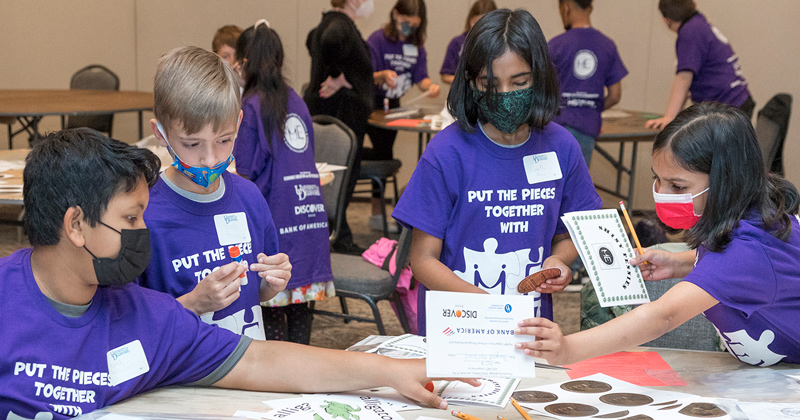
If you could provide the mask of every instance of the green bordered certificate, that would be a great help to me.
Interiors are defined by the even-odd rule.
[[[617,210],[613,209],[566,213],[562,218],[570,234],[590,277],[602,307],[645,303],[650,301],[639,267],[634,267],[629,264],[629,259],[636,255],[629,241]]]

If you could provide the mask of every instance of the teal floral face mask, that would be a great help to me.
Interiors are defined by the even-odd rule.
[[[509,92],[495,92],[496,106],[493,111],[490,107],[484,92],[472,87],[473,97],[477,105],[481,119],[490,123],[496,128],[502,132],[508,134],[514,133],[519,127],[527,122],[530,108],[532,105],[532,87],[526,88]]]

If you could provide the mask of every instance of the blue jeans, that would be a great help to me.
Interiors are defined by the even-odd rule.
[[[592,158],[592,154],[595,146],[596,140],[595,138],[577,130],[570,126],[563,126],[575,137],[579,144],[581,149],[582,154],[586,163],[587,167],[589,167]]]

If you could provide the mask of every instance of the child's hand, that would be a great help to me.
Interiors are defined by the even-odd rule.
[[[630,264],[640,268],[643,279],[647,281],[652,280],[660,280],[678,277],[683,277],[679,274],[679,268],[680,262],[674,257],[676,254],[660,250],[647,249],[643,254],[629,260]],[[649,264],[642,264],[647,261]]]
[[[387,363],[386,378],[390,380],[390,386],[404,396],[433,408],[446,409],[448,405],[441,397],[433,393],[431,389],[426,388],[426,385],[430,383],[431,379],[427,377],[425,360],[417,359],[413,360],[391,359]],[[479,386],[480,382],[476,379],[455,379],[474,386]]]
[[[563,335],[559,326],[555,323],[545,318],[531,318],[519,322],[519,327],[515,331],[515,335],[528,335],[535,336],[535,341],[520,343],[516,343],[515,348],[524,350],[525,354],[533,357],[544,358],[548,363],[560,366],[571,361],[570,358],[570,351],[567,340]]]
[[[283,253],[279,253],[274,255],[268,256],[261,252],[257,257],[258,262],[250,265],[250,270],[257,272],[258,276],[266,280],[267,284],[273,292],[279,292],[285,289],[291,277],[292,266],[287,255]]]
[[[670,122],[671,122],[672,119],[665,116],[665,117],[658,118],[649,120],[645,122],[645,127],[651,129],[661,129]]]
[[[440,92],[440,86],[434,83],[431,83],[427,90],[428,96],[428,97],[433,98],[438,97]]]
[[[395,71],[387,69],[377,72],[377,76],[375,82],[376,84],[380,84],[385,83],[390,89],[394,89],[396,86],[396,79],[399,77]]]
[[[222,309],[228,306],[240,296],[239,290],[241,283],[239,277],[244,271],[244,267],[235,262],[231,262],[210,273],[209,275],[202,279],[192,291],[176,299],[186,308],[199,315],[214,312]]]
[[[540,286],[535,289],[536,292],[543,293],[550,293],[562,291],[572,280],[572,270],[556,256],[550,256],[542,263],[542,269],[557,268],[561,271],[561,276],[548,280]]]

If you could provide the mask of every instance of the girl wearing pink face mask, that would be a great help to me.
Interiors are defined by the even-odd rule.
[[[702,313],[712,322],[731,353],[742,362],[762,366],[783,362],[800,363],[800,324],[795,321],[800,311],[800,220],[797,214],[800,201],[797,189],[785,179],[765,172],[759,145],[749,119],[740,111],[718,103],[701,103],[683,111],[659,133],[653,146],[652,167],[655,177],[653,191],[658,217],[669,226],[686,230],[685,240],[693,250],[679,253],[651,249],[629,262],[639,267],[645,280],[684,278],[660,298],[600,326],[564,337],[556,324],[540,317],[522,321],[517,334],[535,335],[537,340],[517,345],[526,354],[547,359],[549,363],[567,364],[636,346],[654,339]]]

